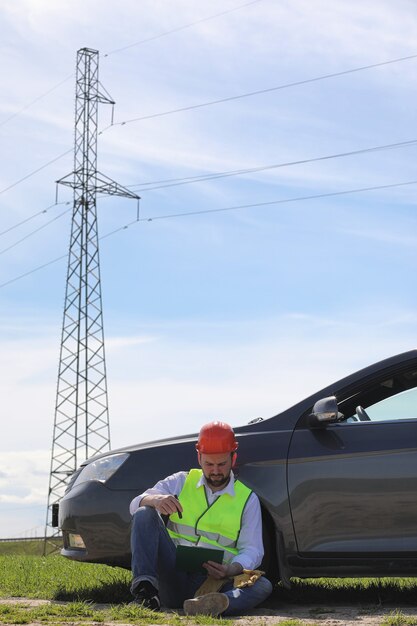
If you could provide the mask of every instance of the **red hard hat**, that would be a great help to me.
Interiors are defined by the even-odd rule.
[[[214,454],[229,452],[233,452],[237,450],[238,444],[235,438],[234,432],[230,425],[219,421],[214,421],[203,426],[200,431],[198,440],[196,447],[199,453]]]

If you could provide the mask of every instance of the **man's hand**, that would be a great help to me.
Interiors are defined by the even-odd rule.
[[[213,561],[208,561],[202,565],[207,571],[209,575],[216,579],[220,579],[234,576],[241,573],[243,570],[242,566],[238,563],[232,563],[228,565],[224,565]]]
[[[150,506],[156,509],[160,514],[165,515],[169,515],[177,512],[182,513],[183,509],[179,501],[175,496],[171,495],[154,495],[152,496],[146,496],[140,501],[140,506]]]

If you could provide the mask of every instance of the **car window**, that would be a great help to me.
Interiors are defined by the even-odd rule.
[[[387,421],[409,419],[417,419],[417,388],[413,388],[402,392],[392,396],[365,408],[366,413],[370,421]],[[352,422],[361,421],[361,416],[358,410],[354,415],[348,418],[347,422]]]

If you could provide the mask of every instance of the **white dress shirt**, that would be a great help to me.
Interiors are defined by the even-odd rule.
[[[245,569],[256,569],[261,563],[264,552],[262,538],[262,523],[260,505],[258,497],[252,492],[246,504],[242,518],[241,530],[238,538],[237,545],[238,554],[234,556],[231,562],[238,562]],[[139,507],[142,499],[146,496],[161,495],[179,495],[185,482],[188,472],[181,471],[167,477],[159,482],[153,487],[147,490],[133,499],[130,505],[130,513],[133,515]],[[214,492],[213,493],[203,474],[197,486],[204,485],[208,502],[210,506],[221,494],[228,494],[235,497],[234,483],[235,479],[232,471],[231,478],[226,486],[221,490]]]

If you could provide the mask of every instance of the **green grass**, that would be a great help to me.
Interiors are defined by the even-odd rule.
[[[24,597],[75,602],[87,602],[121,604],[130,601],[129,587],[131,576],[129,571],[119,568],[113,568],[103,565],[73,562],[56,554],[46,557],[23,555],[0,555],[0,597]],[[359,604],[368,603],[375,604],[388,603],[415,604],[417,595],[417,578],[348,579],[292,579],[293,587],[289,592],[280,585],[275,588],[273,601],[278,599],[283,602],[326,606],[330,604],[351,603]]]
[[[292,590],[288,590],[278,587],[275,592],[283,602],[292,603],[328,606],[334,604],[389,604],[393,603],[400,604],[415,604],[417,595],[417,578],[344,578],[336,579],[321,578],[317,579],[292,579]]]
[[[23,597],[55,600],[78,601],[88,601],[102,603],[119,603],[131,600],[129,591],[130,573],[126,569],[112,568],[102,565],[72,562],[58,555],[52,555],[47,557],[12,555],[0,556],[0,597]]]
[[[44,549],[44,541],[41,539],[32,539],[34,540],[22,541],[0,542],[0,555],[14,555],[18,554],[25,555],[31,555],[42,556]]]
[[[157,614],[128,604],[131,599],[129,591],[131,575],[127,570],[95,564],[81,563],[70,561],[56,554],[45,557],[29,555],[4,555],[0,556],[0,598],[24,597],[64,602],[68,604],[47,604],[37,607],[7,604],[0,605],[0,624],[14,624],[34,622],[58,624],[65,621],[88,622],[118,621],[135,624],[166,624],[177,626],[181,620],[188,624],[188,619],[173,612]],[[311,607],[310,614],[313,619],[324,611],[329,612],[339,604],[346,604],[373,607],[415,604],[417,595],[417,578],[350,579],[292,579],[293,588],[289,591],[278,585],[266,605],[277,606],[277,602]],[[417,626],[417,620],[396,612],[384,619],[383,626]],[[191,619],[193,624],[226,624],[222,620],[203,617]],[[280,626],[302,626],[302,621],[292,619],[280,622]],[[95,604],[106,604],[111,606],[98,610]]]
[[[381,626],[417,626],[417,617],[411,617],[405,616],[402,612],[397,610],[393,612],[388,616],[381,621]]]
[[[0,605],[0,623],[15,624],[23,624],[32,622],[55,623],[72,621],[83,622],[121,622],[135,624],[165,624],[177,626],[182,622],[188,623],[189,619],[176,613],[158,613],[127,604],[132,600],[129,590],[131,575],[129,571],[102,565],[72,562],[56,554],[46,557],[12,555],[0,556],[0,598],[24,597],[69,602],[65,605],[55,604],[45,604],[38,607],[30,607],[8,603]],[[205,625],[224,624],[223,620],[204,616],[192,618],[192,623]],[[111,604],[111,608],[97,609],[93,604]]]
[[[197,618],[188,618],[184,616],[180,616],[176,613],[158,613],[135,606],[117,606],[101,609],[95,608],[87,603],[75,602],[64,605],[50,604],[34,607],[10,604],[0,605],[0,624],[27,624],[35,622],[43,624],[56,624],[72,622],[89,624],[94,623],[99,624],[104,622],[109,623],[117,623],[145,625],[150,624],[176,626],[191,623],[205,625],[225,624],[224,620],[207,617]]]

